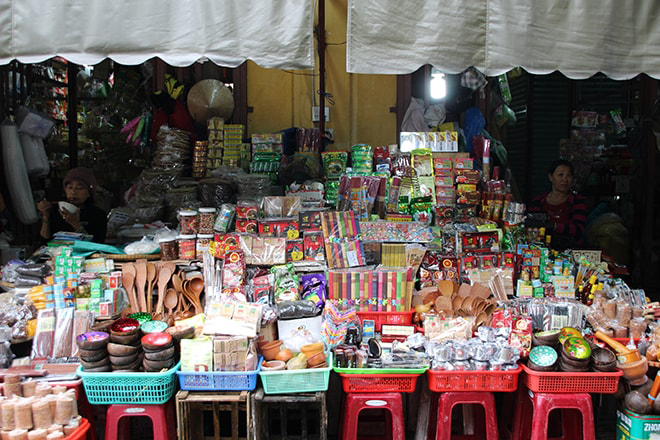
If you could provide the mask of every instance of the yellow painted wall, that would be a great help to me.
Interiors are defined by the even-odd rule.
[[[326,123],[326,128],[334,128],[335,142],[330,149],[346,149],[357,143],[366,143],[376,146],[396,143],[396,114],[389,111],[396,105],[396,75],[375,75],[347,74],[346,69],[346,42],[347,0],[326,0],[326,36],[328,45],[326,52],[326,92],[332,95],[333,105],[326,101],[326,106],[330,108],[330,121]],[[248,114],[248,130],[250,134],[272,132],[291,127],[311,128],[315,125],[311,120],[311,107],[319,104],[318,56],[315,71],[288,71],[261,68],[252,62],[248,63],[248,105],[254,108],[253,112]]]

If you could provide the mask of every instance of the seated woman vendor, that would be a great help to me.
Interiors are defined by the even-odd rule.
[[[572,164],[566,160],[561,159],[552,163],[548,170],[548,178],[551,184],[551,191],[541,194],[534,198],[528,206],[528,212],[545,213],[547,217],[545,224],[547,234],[551,235],[553,240],[552,244],[554,248],[559,249],[569,248],[581,244],[587,218],[587,209],[585,199],[573,191],[574,171]]]
[[[94,205],[94,197],[96,190],[96,179],[92,171],[87,168],[79,167],[69,170],[64,179],[65,201],[74,206],[60,207],[58,202],[53,202],[42,200],[37,204],[37,208],[42,218],[42,223],[39,236],[47,240],[52,238],[53,234],[60,231],[81,233],[93,236],[93,241],[100,244],[105,241],[107,226],[107,215],[103,210]]]

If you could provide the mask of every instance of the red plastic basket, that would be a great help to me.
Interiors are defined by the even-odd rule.
[[[375,328],[376,332],[380,332],[383,324],[394,325],[412,325],[413,317],[415,310],[403,312],[372,312],[358,311],[357,313],[361,320],[375,320]]]
[[[343,390],[347,393],[368,393],[391,392],[400,392],[411,393],[415,391],[416,383],[419,374],[341,374]]]
[[[90,425],[87,419],[81,418],[79,426],[76,430],[64,438],[66,440],[81,440],[86,438],[87,433],[90,429]]]
[[[586,393],[609,394],[615,393],[618,387],[619,379],[624,373],[620,370],[614,372],[586,372],[582,373],[568,372],[542,372],[533,370],[523,365],[523,382],[529,390],[534,392],[555,393]]]
[[[519,376],[522,370],[520,366],[516,370],[506,371],[439,371],[429,370],[427,371],[430,390],[436,392],[470,391],[507,392],[511,392],[517,389]]]

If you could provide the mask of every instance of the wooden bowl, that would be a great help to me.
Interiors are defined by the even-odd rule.
[[[136,334],[139,330],[140,326],[140,322],[136,319],[130,318],[123,318],[114,322],[111,327],[111,335],[123,336]]]
[[[81,364],[85,369],[86,370],[90,368],[97,368],[105,366],[110,364],[109,357],[107,356],[100,360],[92,362],[88,362],[81,360]]]
[[[108,333],[102,332],[87,332],[77,336],[76,341],[79,348],[87,350],[93,350],[105,348],[109,341],[109,337]]]
[[[125,356],[110,356],[110,361],[113,365],[114,366],[121,366],[128,365],[136,361],[138,357],[138,353],[136,353],[131,355]]]
[[[557,362],[549,366],[540,366],[536,364],[532,361],[528,359],[527,364],[528,368],[533,369],[531,370],[546,372],[555,371],[557,368]]]
[[[119,344],[115,343],[109,343],[107,347],[107,352],[112,356],[129,356],[138,353],[139,347],[135,346]]]
[[[591,348],[588,342],[584,338],[578,337],[567,337],[562,344],[562,356],[568,359],[579,361],[589,360],[591,356]]]
[[[640,385],[645,383],[647,379],[646,374],[648,370],[648,362],[646,358],[641,358],[640,360],[623,364],[619,362],[616,366],[623,371],[624,378],[628,381],[629,384],[635,386]]]
[[[168,348],[173,344],[173,340],[172,336],[168,333],[164,332],[157,332],[155,333],[150,333],[146,335],[141,338],[141,342],[143,349],[148,350],[155,351],[159,351]]]
[[[110,341],[117,344],[128,345],[136,345],[136,342],[139,346],[139,336],[136,332],[135,334],[125,335],[116,335],[114,334],[110,335]]]
[[[168,369],[174,366],[174,359],[172,358],[166,360],[160,361],[154,361],[144,358],[142,364],[146,371],[155,372],[161,371],[161,370],[166,368]]]
[[[141,352],[137,357],[135,361],[130,364],[126,365],[112,365],[112,371],[115,372],[134,372],[138,371],[142,363],[143,358],[142,357]]]
[[[93,331],[110,333],[110,329],[113,324],[116,321],[112,320],[108,320],[104,321],[100,321],[91,326],[90,330]]]
[[[162,361],[170,359],[174,357],[176,350],[174,346],[165,349],[157,352],[145,352],[144,355],[145,359],[152,361]]]
[[[611,350],[604,348],[596,347],[598,348],[593,349],[591,357],[594,365],[612,364],[616,364],[616,356]]]
[[[182,339],[188,339],[194,337],[195,330],[194,326],[190,325],[189,326],[183,325],[176,325],[178,326],[169,327],[164,331],[172,335],[173,339],[179,341]]]
[[[89,373],[94,372],[108,372],[112,371],[111,365],[108,361],[108,364],[105,365],[100,367],[89,368],[85,368],[84,371]]]
[[[108,351],[104,348],[100,349],[94,350],[80,350],[79,355],[80,359],[89,362],[94,362],[100,360],[108,355]]]

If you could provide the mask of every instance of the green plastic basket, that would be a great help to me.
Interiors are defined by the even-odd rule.
[[[265,394],[282,394],[326,391],[328,388],[329,379],[333,364],[332,353],[328,353],[327,356],[328,367],[322,368],[312,368],[297,370],[267,371],[260,371],[259,375],[261,379]]]
[[[78,368],[77,375],[81,377],[88,400],[92,404],[161,404],[166,402],[175,394],[177,383],[176,371],[180,368],[180,362],[172,368],[162,373],[135,372],[123,373],[111,372],[107,373],[85,372],[82,366]]]

